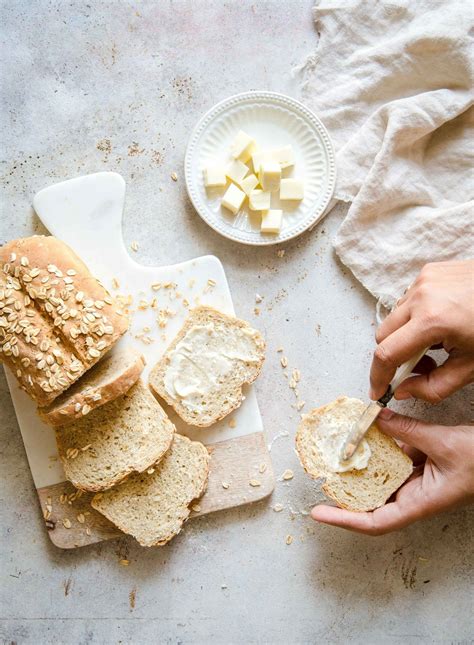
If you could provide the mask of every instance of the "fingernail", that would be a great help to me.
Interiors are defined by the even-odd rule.
[[[383,420],[388,420],[392,418],[394,414],[394,413],[391,409],[387,408],[384,408],[380,411],[379,415],[379,419],[380,418]]]

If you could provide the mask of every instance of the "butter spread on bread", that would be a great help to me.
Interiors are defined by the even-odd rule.
[[[206,427],[224,417],[238,407],[243,401],[242,385],[253,382],[257,378],[264,360],[265,343],[260,333],[243,320],[224,314],[212,308],[201,306],[191,311],[182,328],[169,347],[162,358],[151,371],[149,382],[151,390],[170,404],[184,421],[192,425]]]

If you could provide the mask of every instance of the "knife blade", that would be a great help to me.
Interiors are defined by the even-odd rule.
[[[350,431],[342,447],[341,456],[341,461],[346,461],[351,458],[363,439],[368,430],[375,420],[382,409],[387,406],[398,386],[411,374],[413,369],[428,350],[429,346],[420,351],[408,361],[401,365],[397,370],[392,381],[384,395],[377,401],[370,403],[359,418],[352,426]]]

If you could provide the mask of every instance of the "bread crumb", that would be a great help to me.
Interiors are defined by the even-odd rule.
[[[283,472],[282,476],[282,480],[287,481],[287,480],[291,480],[294,476],[293,472],[291,469],[287,469]]]
[[[176,172],[172,172],[170,176],[173,181],[177,182],[178,180],[178,176]]]
[[[70,520],[67,518],[63,518],[62,521],[63,525],[66,529],[70,529],[72,525]]]
[[[130,608],[132,611],[135,607],[136,601],[136,595],[137,591],[135,586],[130,592],[129,595],[129,600]]]
[[[298,401],[296,405],[296,408],[299,412],[305,405],[305,401]]]
[[[138,242],[136,241],[132,241],[131,246],[131,250],[135,252],[137,252],[139,248]]]
[[[294,369],[292,374],[293,378],[296,383],[300,382],[301,378],[300,372],[298,369]]]
[[[237,422],[236,422],[235,418],[231,418],[228,422],[229,427],[231,428],[235,428],[237,426]]]
[[[265,463],[261,463],[259,467],[259,473],[262,474],[267,470],[267,464]]]
[[[79,513],[76,518],[78,522],[82,524],[85,523],[85,515],[83,513]]]
[[[119,560],[119,564],[123,566],[128,566],[130,563],[131,562],[127,559],[123,558]]]
[[[253,479],[249,481],[250,486],[254,487],[258,487],[262,484],[261,483],[259,480]]]
[[[91,529],[88,527],[86,527],[86,534],[89,536],[91,536]]]
[[[228,489],[230,485],[228,482],[224,481],[222,481],[222,486],[224,489]]]
[[[283,249],[281,249],[277,251],[277,255],[279,258],[283,258],[285,254],[285,250]]]
[[[263,299],[263,297],[257,293],[256,295],[255,293],[255,302],[257,303],[261,303]]]
[[[254,309],[254,314],[257,316],[261,315],[260,314],[260,308],[256,307]]]
[[[287,545],[290,545],[293,541],[293,536],[291,535],[287,535],[286,539],[285,541]]]
[[[276,512],[281,512],[283,509],[284,508],[282,504],[278,503],[273,506],[273,511]]]
[[[288,361],[286,357],[284,356],[282,356],[280,360],[281,366],[284,368],[286,368],[288,364]]]

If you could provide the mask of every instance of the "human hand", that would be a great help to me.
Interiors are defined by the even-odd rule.
[[[395,399],[421,398],[432,403],[437,403],[474,380],[474,260],[432,263],[424,267],[416,280],[376,332],[377,347],[374,354],[370,375],[370,397],[376,401],[384,395],[397,367],[426,347],[441,345],[449,354],[448,358],[439,368],[431,356],[424,356],[414,371],[420,375],[407,378],[395,391]]]
[[[377,424],[382,431],[403,443],[402,448],[414,461],[414,470],[411,476],[402,486],[394,496],[394,500],[371,512],[354,512],[325,505],[319,505],[313,508],[311,514],[314,520],[370,535],[380,535],[403,528],[416,521],[458,506],[474,502],[474,426],[459,426],[449,427],[430,424],[397,414],[386,408],[379,413]]]

